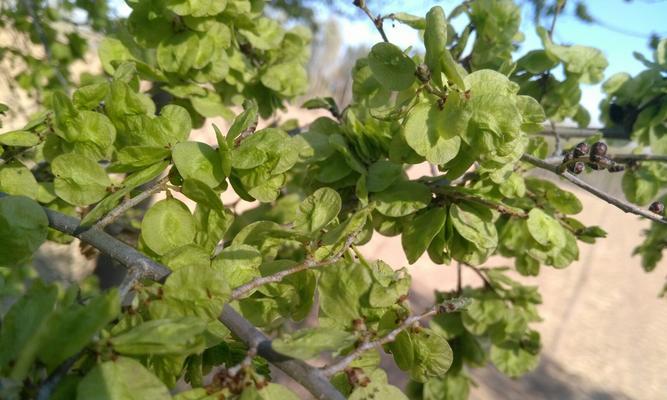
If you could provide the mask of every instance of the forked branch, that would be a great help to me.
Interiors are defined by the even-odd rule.
[[[458,297],[458,298],[449,299],[435,305],[423,313],[406,318],[401,324],[382,337],[376,340],[364,342],[350,353],[336,362],[322,369],[322,372],[325,376],[330,377],[335,374],[346,369],[350,364],[364,353],[372,349],[395,341],[398,335],[402,332],[414,326],[427,318],[440,314],[457,312],[462,310],[470,304],[471,300],[467,298]]]

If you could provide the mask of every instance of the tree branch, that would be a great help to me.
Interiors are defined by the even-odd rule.
[[[376,28],[380,34],[384,42],[390,43],[383,28],[383,24],[384,20],[380,15],[374,17],[371,12],[367,6],[365,0],[354,0],[353,4],[357,7],[361,9],[369,18],[373,23]]]
[[[426,311],[420,314],[406,318],[399,326],[395,328],[386,335],[373,341],[368,341],[363,343],[350,353],[338,361],[322,369],[322,373],[326,376],[330,377],[348,367],[348,365],[361,356],[365,352],[388,343],[395,341],[397,336],[403,331],[410,328],[421,321],[437,314],[450,313],[456,312],[462,310],[470,304],[470,299],[458,297],[458,298],[449,299],[435,305]]]
[[[250,348],[256,347],[259,355],[270,362],[304,387],[318,399],[337,400],[343,400],[346,398],[333,387],[324,374],[320,370],[309,365],[299,360],[294,360],[281,354],[276,352],[271,346],[271,342],[267,337],[233,309],[226,304],[219,319],[236,336],[246,344]]]
[[[616,198],[576,177],[568,172],[560,172],[559,167],[550,163],[525,153],[520,159],[535,166],[544,169],[562,177],[574,184],[603,200],[615,206],[626,213],[632,213],[662,224],[667,224],[667,220],[658,215]]]
[[[237,300],[247,293],[259,287],[269,283],[275,283],[280,282],[286,277],[293,274],[310,269],[333,264],[339,261],[350,247],[354,241],[358,233],[359,232],[355,232],[348,236],[342,249],[333,255],[321,261],[315,261],[312,257],[308,257],[304,262],[288,269],[276,273],[271,275],[256,278],[245,284],[233,290],[231,296],[231,301]]]
[[[630,133],[621,128],[616,127],[608,128],[602,128],[598,129],[592,128],[562,127],[556,127],[558,135],[561,139],[582,138],[596,136],[594,135],[602,134],[604,138],[611,139],[623,139],[628,140],[630,136]],[[539,135],[550,136],[554,136],[554,134],[550,127],[538,133]]]
[[[635,162],[667,162],[667,155],[638,154],[620,154],[616,155],[606,155],[613,162],[625,164]],[[562,166],[564,157],[562,156],[552,156],[542,160],[554,166]],[[591,162],[589,156],[575,158],[567,162],[567,165],[578,161],[587,162]]]
[[[160,179],[138,195],[123,202],[94,224],[94,228],[102,230],[103,228],[112,223],[127,211],[134,207],[154,194],[164,189],[166,184],[169,180],[169,176],[167,175]]]
[[[225,305],[219,319],[231,332],[248,346],[258,348],[258,354],[281,370],[312,393],[317,399],[336,400],[344,400],[344,396],[336,390],[319,370],[299,360],[295,360],[275,352],[271,347],[271,341],[260,331],[228,305]],[[157,281],[164,281],[171,271],[166,267],[101,230],[92,228],[86,229],[80,227],[80,220],[43,207],[47,215],[50,227],[59,231],[75,237],[115,259],[128,268],[135,266],[143,270],[142,277]],[[0,192],[0,198],[8,195]]]

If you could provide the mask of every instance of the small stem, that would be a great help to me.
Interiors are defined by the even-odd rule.
[[[550,39],[552,38],[554,30],[555,30],[556,22],[559,14],[563,6],[564,2],[564,1],[557,0],[556,8],[554,12],[554,14],[550,28],[548,32],[548,35]]]
[[[383,28],[383,24],[384,18],[379,15],[374,17],[373,15],[367,6],[365,0],[354,0],[353,4],[357,7],[361,9],[369,18],[373,23],[376,28],[380,34],[384,42],[390,43]]]
[[[351,363],[367,351],[391,342],[395,341],[397,336],[405,330],[417,324],[423,320],[437,314],[451,313],[460,311],[470,304],[470,299],[459,297],[457,298],[449,299],[435,305],[423,313],[409,317],[402,322],[399,326],[395,328],[386,335],[376,340],[364,342],[349,354],[332,364],[323,368],[322,372],[325,376],[330,377],[335,374],[346,369]]]
[[[458,262],[457,265],[457,295],[461,296],[460,295],[462,291],[462,273],[461,262]]]
[[[168,175],[156,181],[156,182],[138,195],[123,202],[98,221],[93,227],[101,230],[103,228],[112,223],[125,213],[125,212],[134,207],[154,194],[165,189],[165,185],[170,180]]]
[[[528,215],[522,210],[511,208],[500,203],[482,198],[455,190],[451,190],[446,187],[431,185],[431,188],[433,192],[447,198],[454,200],[462,200],[477,203],[486,206],[495,210],[502,214],[520,218],[526,218]]]
[[[551,131],[553,136],[554,136],[555,144],[554,153],[553,151],[552,156],[556,156],[560,154],[562,150],[562,144],[560,136],[558,131],[557,130],[554,122],[550,120]]]
[[[271,275],[256,278],[249,282],[233,290],[230,299],[230,301],[238,300],[247,293],[265,284],[281,282],[286,277],[293,274],[310,269],[324,266],[336,263],[343,257],[345,253],[352,245],[357,236],[358,232],[355,232],[347,237],[346,241],[342,249],[333,255],[321,261],[315,261],[312,257],[308,257],[304,262],[288,269],[276,273]]]
[[[37,400],[46,400],[50,399],[53,391],[58,385],[60,381],[64,378],[67,373],[85,352],[81,351],[76,354],[68,358],[53,371],[44,381],[41,385],[36,397]]]

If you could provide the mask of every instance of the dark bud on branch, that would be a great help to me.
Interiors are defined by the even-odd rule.
[[[625,170],[625,166],[619,164],[615,164],[608,167],[608,171],[613,173],[616,172],[620,172]]]
[[[568,167],[568,171],[576,175],[577,175],[584,171],[585,165],[583,162],[577,162],[573,164],[570,164]]]
[[[607,150],[607,146],[605,143],[601,142],[595,142],[590,149],[590,159],[595,162],[599,161],[604,157],[606,156]]]
[[[577,144],[574,149],[573,152],[574,157],[582,157],[588,154],[589,152],[589,147],[587,143],[583,142]]]
[[[423,83],[427,83],[431,78],[431,73],[427,65],[423,63],[417,66],[415,74],[419,81]]]
[[[663,215],[664,215],[664,206],[662,202],[656,201],[652,203],[651,203],[648,210],[656,214]]]

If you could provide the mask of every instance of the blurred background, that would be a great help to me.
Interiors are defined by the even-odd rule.
[[[653,274],[644,273],[632,251],[641,241],[641,232],[648,224],[562,182],[560,183],[583,199],[584,211],[579,218],[588,225],[599,225],[608,232],[608,237],[594,246],[581,244],[580,260],[563,271],[545,267],[538,278],[517,278],[540,287],[544,302],[540,309],[544,320],[538,326],[544,346],[538,370],[512,381],[490,367],[474,372],[477,385],[472,394],[472,399],[667,399],[667,304],[656,296],[663,287],[667,262],[663,262]],[[380,38],[372,23],[347,0],[272,0],[270,12],[286,24],[307,24],[315,30],[309,74],[310,84],[308,92],[301,100],[316,96],[332,96],[342,108],[351,100],[350,71],[357,58],[365,55]],[[559,16],[553,40],[561,44],[582,44],[602,49],[609,62],[605,77],[623,71],[635,75],[645,67],[632,53],[650,54],[658,38],[667,36],[667,0],[588,0],[569,1]],[[122,1],[94,1],[112,23],[104,26],[89,24],[89,14],[74,12],[69,20],[50,24],[49,28],[66,35],[74,32],[91,42],[85,53],[68,67],[75,77],[85,73],[101,73],[95,47],[102,34],[113,28],[113,22],[126,17],[130,10]],[[10,104],[14,108],[2,130],[21,126],[39,106],[39,98],[30,97],[22,88],[21,79],[30,79],[30,69],[5,57],[0,62],[0,102]],[[36,263],[41,272],[50,279],[77,281],[92,273],[97,260],[86,258],[76,242],[71,245],[46,244],[41,250]],[[432,304],[435,290],[452,290],[456,285],[456,266],[436,266],[425,256],[409,268],[413,278],[412,300],[419,310]],[[522,4],[522,31],[526,34],[515,57],[542,46],[535,32],[536,24],[548,25],[552,18],[554,0],[524,0]],[[421,16],[434,4],[439,4],[449,13],[460,1],[412,1],[368,0],[368,6],[374,13],[384,15],[398,10]],[[399,239],[376,235],[362,250],[370,258],[381,258],[396,268],[407,265]],[[411,28],[387,21],[385,29],[390,40],[401,48],[423,49],[422,41]],[[21,47],[39,61],[44,50],[9,29],[0,28],[0,50]],[[598,127],[598,105],[603,96],[599,84],[583,87],[582,103],[592,115],[591,127]],[[299,101],[276,117],[280,123],[294,118],[302,127],[326,113],[299,109]],[[601,173],[584,176],[585,180],[621,198],[620,175]],[[191,134],[194,139],[214,143],[211,124],[226,126],[223,120],[212,119]],[[400,371],[387,364],[392,380],[400,385],[407,380]],[[408,172],[414,177],[430,174],[427,166],[416,166]],[[463,275],[464,285],[482,284],[473,272]],[[501,258],[492,258],[486,266],[512,265]],[[622,152],[626,142],[611,142],[611,152]],[[253,204],[240,204],[239,210],[250,208]],[[565,147],[577,144],[570,140]],[[231,194],[226,202],[235,201]]]

